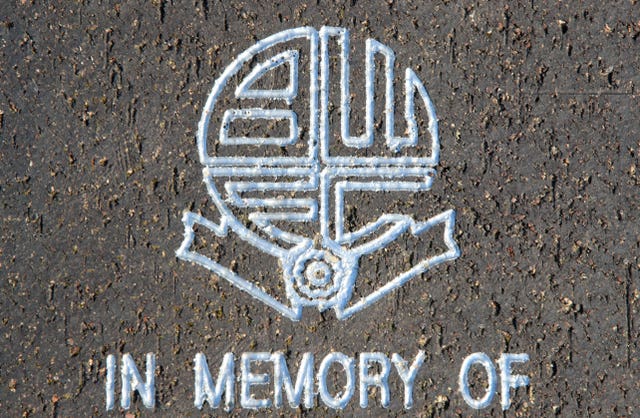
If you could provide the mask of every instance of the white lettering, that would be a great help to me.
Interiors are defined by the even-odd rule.
[[[380,388],[381,398],[381,405],[385,408],[389,407],[390,395],[388,383],[388,379],[390,371],[390,363],[388,357],[381,353],[361,353],[359,358],[360,404],[360,408],[367,408],[368,404],[368,388],[373,386]],[[373,375],[369,374],[369,369],[373,363],[379,364],[380,372]]]
[[[155,354],[149,352],[146,356],[146,382],[143,382],[135,363],[130,354],[124,354],[121,363],[121,407],[126,410],[130,408],[132,391],[137,391],[145,407],[150,409],[155,407]]]
[[[525,353],[521,354],[502,354],[498,361],[500,369],[501,379],[501,405],[503,410],[507,410],[511,406],[510,392],[510,388],[516,388],[529,385],[529,377],[522,375],[511,375],[511,363],[524,363],[529,361],[529,356]]]
[[[489,406],[496,392],[497,380],[495,368],[490,358],[484,353],[474,353],[465,358],[462,365],[459,378],[459,387],[464,400],[471,408],[478,409],[482,409]],[[473,398],[470,392],[468,381],[468,375],[471,368],[474,364],[479,364],[484,367],[488,378],[488,386],[485,395],[479,400]]]
[[[392,360],[404,385],[404,409],[410,409],[413,405],[413,387],[416,376],[425,359],[425,355],[424,351],[420,350],[411,366],[407,368],[408,362],[403,359],[399,354],[395,353],[392,356]]]
[[[315,395],[314,390],[314,357],[312,353],[304,353],[299,367],[295,385],[295,388],[292,383],[291,378],[286,362],[284,354],[279,351],[271,355],[274,366],[274,405],[278,408],[282,407],[283,403],[282,388],[284,388],[291,408],[298,408],[300,404],[302,395],[304,390],[304,404],[305,408],[309,409],[313,408]]]
[[[234,357],[233,353],[226,353],[223,358],[219,371],[215,386],[204,354],[197,353],[194,361],[195,383],[195,398],[194,405],[200,410],[206,400],[212,409],[219,407],[223,391],[225,394],[225,410],[228,412],[232,410],[234,406],[234,384],[235,380],[234,369]]]
[[[362,409],[370,407],[370,397],[375,405],[377,391],[380,395],[380,406],[387,409],[391,403],[389,380],[393,363],[404,387],[404,409],[410,409],[414,406],[413,393],[416,377],[426,358],[425,352],[420,349],[411,363],[395,352],[390,358],[383,352],[363,352],[359,354],[358,360],[340,352],[331,352],[322,359],[316,374],[314,353],[302,353],[294,381],[287,362],[287,356],[282,352],[242,352],[239,371],[235,367],[236,359],[232,351],[224,354],[217,375],[212,377],[205,355],[197,352],[194,361],[195,408],[202,409],[206,401],[212,409],[220,407],[224,400],[224,410],[230,412],[235,408],[236,380],[240,382],[240,407],[250,409],[283,408],[285,400],[291,408],[313,409],[318,395],[326,407],[342,410],[347,406],[355,393],[358,384],[359,404]],[[458,378],[459,390],[466,404],[473,409],[489,408],[498,390],[498,378],[500,378],[501,407],[504,412],[511,407],[511,389],[529,386],[530,376],[512,373],[513,364],[529,362],[529,355],[525,353],[515,354],[504,353],[494,362],[486,353],[476,352],[466,357],[461,366]],[[134,392],[138,392],[141,401],[145,407],[151,409],[155,407],[155,380],[156,358],[154,353],[147,353],[144,381],[130,353],[122,355],[120,366],[121,392],[120,407],[125,410],[130,408]],[[115,388],[117,377],[117,355],[109,354],[106,359],[105,401],[107,411],[114,410],[116,401]],[[483,368],[487,378],[475,375],[469,377],[474,366]],[[484,390],[484,394],[471,392],[471,384],[480,387],[473,392]],[[273,388],[270,384],[272,367]]]
[[[114,395],[115,382],[116,360],[114,355],[107,355],[107,366],[106,389],[106,410],[108,411],[113,409],[115,405],[115,393]]]
[[[241,385],[240,402],[242,407],[251,409],[266,408],[271,406],[271,399],[256,399],[251,393],[251,387],[254,386],[269,384],[269,375],[265,373],[255,374],[251,372],[251,363],[258,362],[264,362],[271,361],[271,354],[264,352],[253,353],[251,352],[244,352],[241,357]]]
[[[346,407],[352,396],[355,390],[355,360],[342,353],[334,352],[327,355],[323,360],[320,365],[318,376],[319,391],[322,401],[328,406],[335,409],[342,409]],[[339,363],[345,371],[347,381],[343,392],[339,394],[335,397],[330,394],[327,387],[327,375],[330,368],[333,363]]]

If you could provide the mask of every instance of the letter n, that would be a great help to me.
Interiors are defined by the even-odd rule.
[[[223,391],[225,394],[225,411],[229,412],[233,409],[235,400],[234,385],[235,380],[234,369],[234,358],[233,353],[226,353],[224,356],[215,385],[214,385],[204,353],[197,353],[195,359],[194,372],[195,370],[195,398],[194,405],[200,410],[206,400],[212,409],[220,406]]]
[[[123,355],[121,366],[121,407],[126,410],[130,408],[132,393],[137,391],[145,407],[150,409],[155,407],[155,354],[149,352],[146,356],[146,381],[143,382],[135,363],[131,355],[127,353]]]

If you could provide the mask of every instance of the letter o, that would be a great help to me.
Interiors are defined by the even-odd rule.
[[[334,352],[327,355],[320,364],[318,375],[319,393],[322,400],[327,406],[336,409],[341,409],[345,408],[355,391],[355,360],[342,353]],[[327,387],[327,374],[330,368],[333,363],[339,363],[343,368],[347,378],[346,385],[341,396],[335,397],[330,394]]]
[[[471,408],[478,409],[483,409],[489,406],[496,392],[497,382],[497,377],[495,368],[490,358],[484,353],[474,353],[465,358],[461,367],[459,379],[459,388],[464,400]],[[487,374],[488,380],[488,387],[484,396],[480,399],[474,399],[471,395],[468,383],[468,374],[471,368],[475,364],[479,364],[483,366]]]

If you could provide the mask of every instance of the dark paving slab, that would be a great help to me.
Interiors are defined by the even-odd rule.
[[[463,359],[472,352],[485,352],[494,360],[504,352],[529,354],[530,361],[516,370],[530,377],[531,387],[513,392],[509,416],[635,416],[640,409],[639,341],[640,331],[640,213],[639,162],[640,6],[634,1],[602,2],[475,2],[464,5],[454,2],[349,2],[342,4],[189,1],[184,3],[160,0],[151,2],[73,2],[45,5],[22,1],[7,3],[0,14],[0,218],[0,308],[4,341],[0,356],[0,406],[5,416],[55,416],[122,415],[103,411],[106,355],[132,353],[142,370],[145,352],[157,353],[156,415],[219,415],[219,410],[193,408],[193,358],[202,351],[215,372],[225,352],[283,350],[295,365],[306,351],[320,358],[331,351],[399,353],[409,359],[423,349],[427,358],[416,380],[414,409],[403,411],[400,380],[391,379],[391,409],[360,409],[355,396],[343,415],[451,416],[473,414],[458,392],[458,372]],[[462,256],[421,276],[351,319],[339,322],[332,313],[307,309],[300,323],[290,321],[204,269],[174,258],[183,237],[182,210],[210,210],[194,140],[203,105],[216,78],[233,58],[260,39],[283,30],[304,25],[347,27],[353,47],[374,38],[395,50],[399,68],[413,67],[428,88],[440,121],[441,159],[433,189],[418,196],[413,206],[429,216],[450,208],[458,210],[455,234]],[[242,243],[223,243],[222,251],[249,274],[269,271],[259,258],[246,257]],[[404,247],[377,267],[379,273],[401,265],[412,248]],[[327,416],[336,413],[320,405],[310,411],[280,410],[283,415]],[[361,201],[363,215],[386,209],[375,199]],[[498,398],[478,415],[501,415]],[[150,415],[136,398],[130,412]],[[252,415],[238,408],[233,415]]]

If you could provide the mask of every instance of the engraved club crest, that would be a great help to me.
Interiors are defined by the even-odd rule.
[[[439,141],[435,111],[425,87],[413,70],[405,69],[400,97],[404,93],[403,115],[395,115],[394,53],[390,48],[372,39],[366,41],[364,53],[364,80],[351,78],[349,34],[345,28],[323,27],[318,31],[308,26],[283,31],[258,42],[240,54],[217,79],[206,103],[199,125],[197,144],[206,190],[221,217],[215,223],[194,212],[184,212],[185,240],[176,253],[179,258],[199,264],[293,320],[301,319],[303,306],[315,307],[322,311],[332,308],[340,320],[350,317],[434,266],[459,257],[459,250],[453,238],[455,211],[448,210],[423,222],[400,213],[386,213],[360,227],[347,227],[345,196],[350,193],[402,192],[407,194],[430,190],[439,158]],[[368,294],[354,298],[354,289],[358,287],[360,263],[363,257],[382,251],[406,232],[418,237],[437,225],[444,226],[443,244],[446,250],[419,260],[413,260],[409,269],[395,274]],[[195,229],[209,231],[228,243],[238,238],[260,253],[277,259],[284,298],[278,298],[253,278],[194,249]],[[364,85],[364,116],[360,123],[365,128],[352,134],[351,89]],[[396,133],[397,118],[407,128],[402,136]],[[424,122],[415,117],[419,106],[426,115]]]

